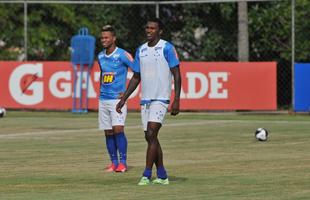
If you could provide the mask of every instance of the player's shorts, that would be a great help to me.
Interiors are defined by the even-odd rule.
[[[142,123],[144,131],[146,131],[148,122],[156,122],[162,124],[163,124],[166,112],[167,112],[169,104],[164,103],[160,101],[153,101],[150,103],[141,105],[141,115]]]
[[[116,106],[119,101],[119,99],[115,99],[117,100],[99,100],[98,116],[99,128],[101,130],[112,130],[112,126],[124,126],[127,114],[127,104],[124,105],[122,109],[121,108],[122,113],[118,113],[116,110]]]

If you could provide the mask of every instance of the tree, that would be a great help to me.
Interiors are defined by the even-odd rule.
[[[248,15],[247,2],[245,1],[240,1],[242,2],[238,2],[238,60],[241,61],[249,61],[249,47],[248,28]]]
[[[1,29],[0,36],[0,59],[3,60],[15,60],[21,55],[23,51],[24,40],[23,33],[24,35],[23,22],[23,6],[19,4],[18,5],[8,4],[0,4],[0,25]]]

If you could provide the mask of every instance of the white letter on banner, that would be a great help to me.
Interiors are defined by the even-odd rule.
[[[59,72],[55,72],[57,73],[53,74],[49,82],[49,87],[51,94],[55,96],[55,97],[62,98],[70,97],[71,95],[71,82],[61,82],[60,85],[60,90],[57,86],[57,84],[60,79],[64,79],[68,81],[72,80],[71,79],[71,72],[69,71],[65,72],[61,71]]]
[[[82,77],[82,89],[86,89],[86,84],[87,72],[83,72],[81,77],[81,73],[79,72],[77,73],[76,88],[76,98],[80,98],[81,96],[81,79]],[[88,97],[91,98],[96,98],[96,94],[94,90],[93,83],[92,83],[90,75],[89,74],[88,85]]]
[[[228,73],[226,72],[210,72],[209,75],[211,81],[210,85],[211,85],[209,96],[210,99],[227,99],[228,97],[228,91],[227,89],[223,89],[223,84],[221,83],[223,82],[227,82],[228,78]],[[219,89],[222,89],[222,91],[220,94]],[[222,79],[222,82],[221,81],[220,83],[219,79]]]
[[[207,77],[202,73],[196,72],[189,72],[186,74],[188,81],[188,89],[187,98],[190,99],[196,99],[201,98],[205,96],[208,90],[208,87],[209,85]],[[200,81],[201,85],[200,91],[197,91],[196,93],[196,79]]]
[[[23,64],[17,67],[12,73],[9,80],[9,90],[11,94],[11,95],[16,101],[17,102],[24,105],[34,105],[39,103],[43,101],[43,83],[35,80],[38,78],[42,78],[43,72],[42,63],[37,63],[39,64]],[[21,83],[22,79],[27,75],[30,75],[29,79],[25,80],[24,88],[21,88]],[[32,91],[32,94],[28,94],[24,93],[28,90]]]
[[[95,72],[94,75],[94,82],[99,82],[100,80],[100,72]]]

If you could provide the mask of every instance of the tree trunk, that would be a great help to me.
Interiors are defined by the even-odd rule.
[[[238,60],[241,61],[249,61],[249,47],[248,28],[248,15],[247,2],[245,1],[242,1],[238,2]]]

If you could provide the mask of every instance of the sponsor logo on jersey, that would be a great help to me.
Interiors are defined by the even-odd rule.
[[[118,65],[120,62],[120,54],[119,53],[115,53],[113,56],[113,60],[111,61],[115,64],[113,65]]]
[[[121,55],[117,53],[116,52],[113,56],[114,59],[118,59],[120,56]]]
[[[102,79],[102,83],[105,84],[109,84],[113,83],[113,82],[115,78],[115,73],[113,72],[105,72],[104,74],[103,72]]]
[[[163,48],[161,47],[155,47],[155,51],[161,50]]]

